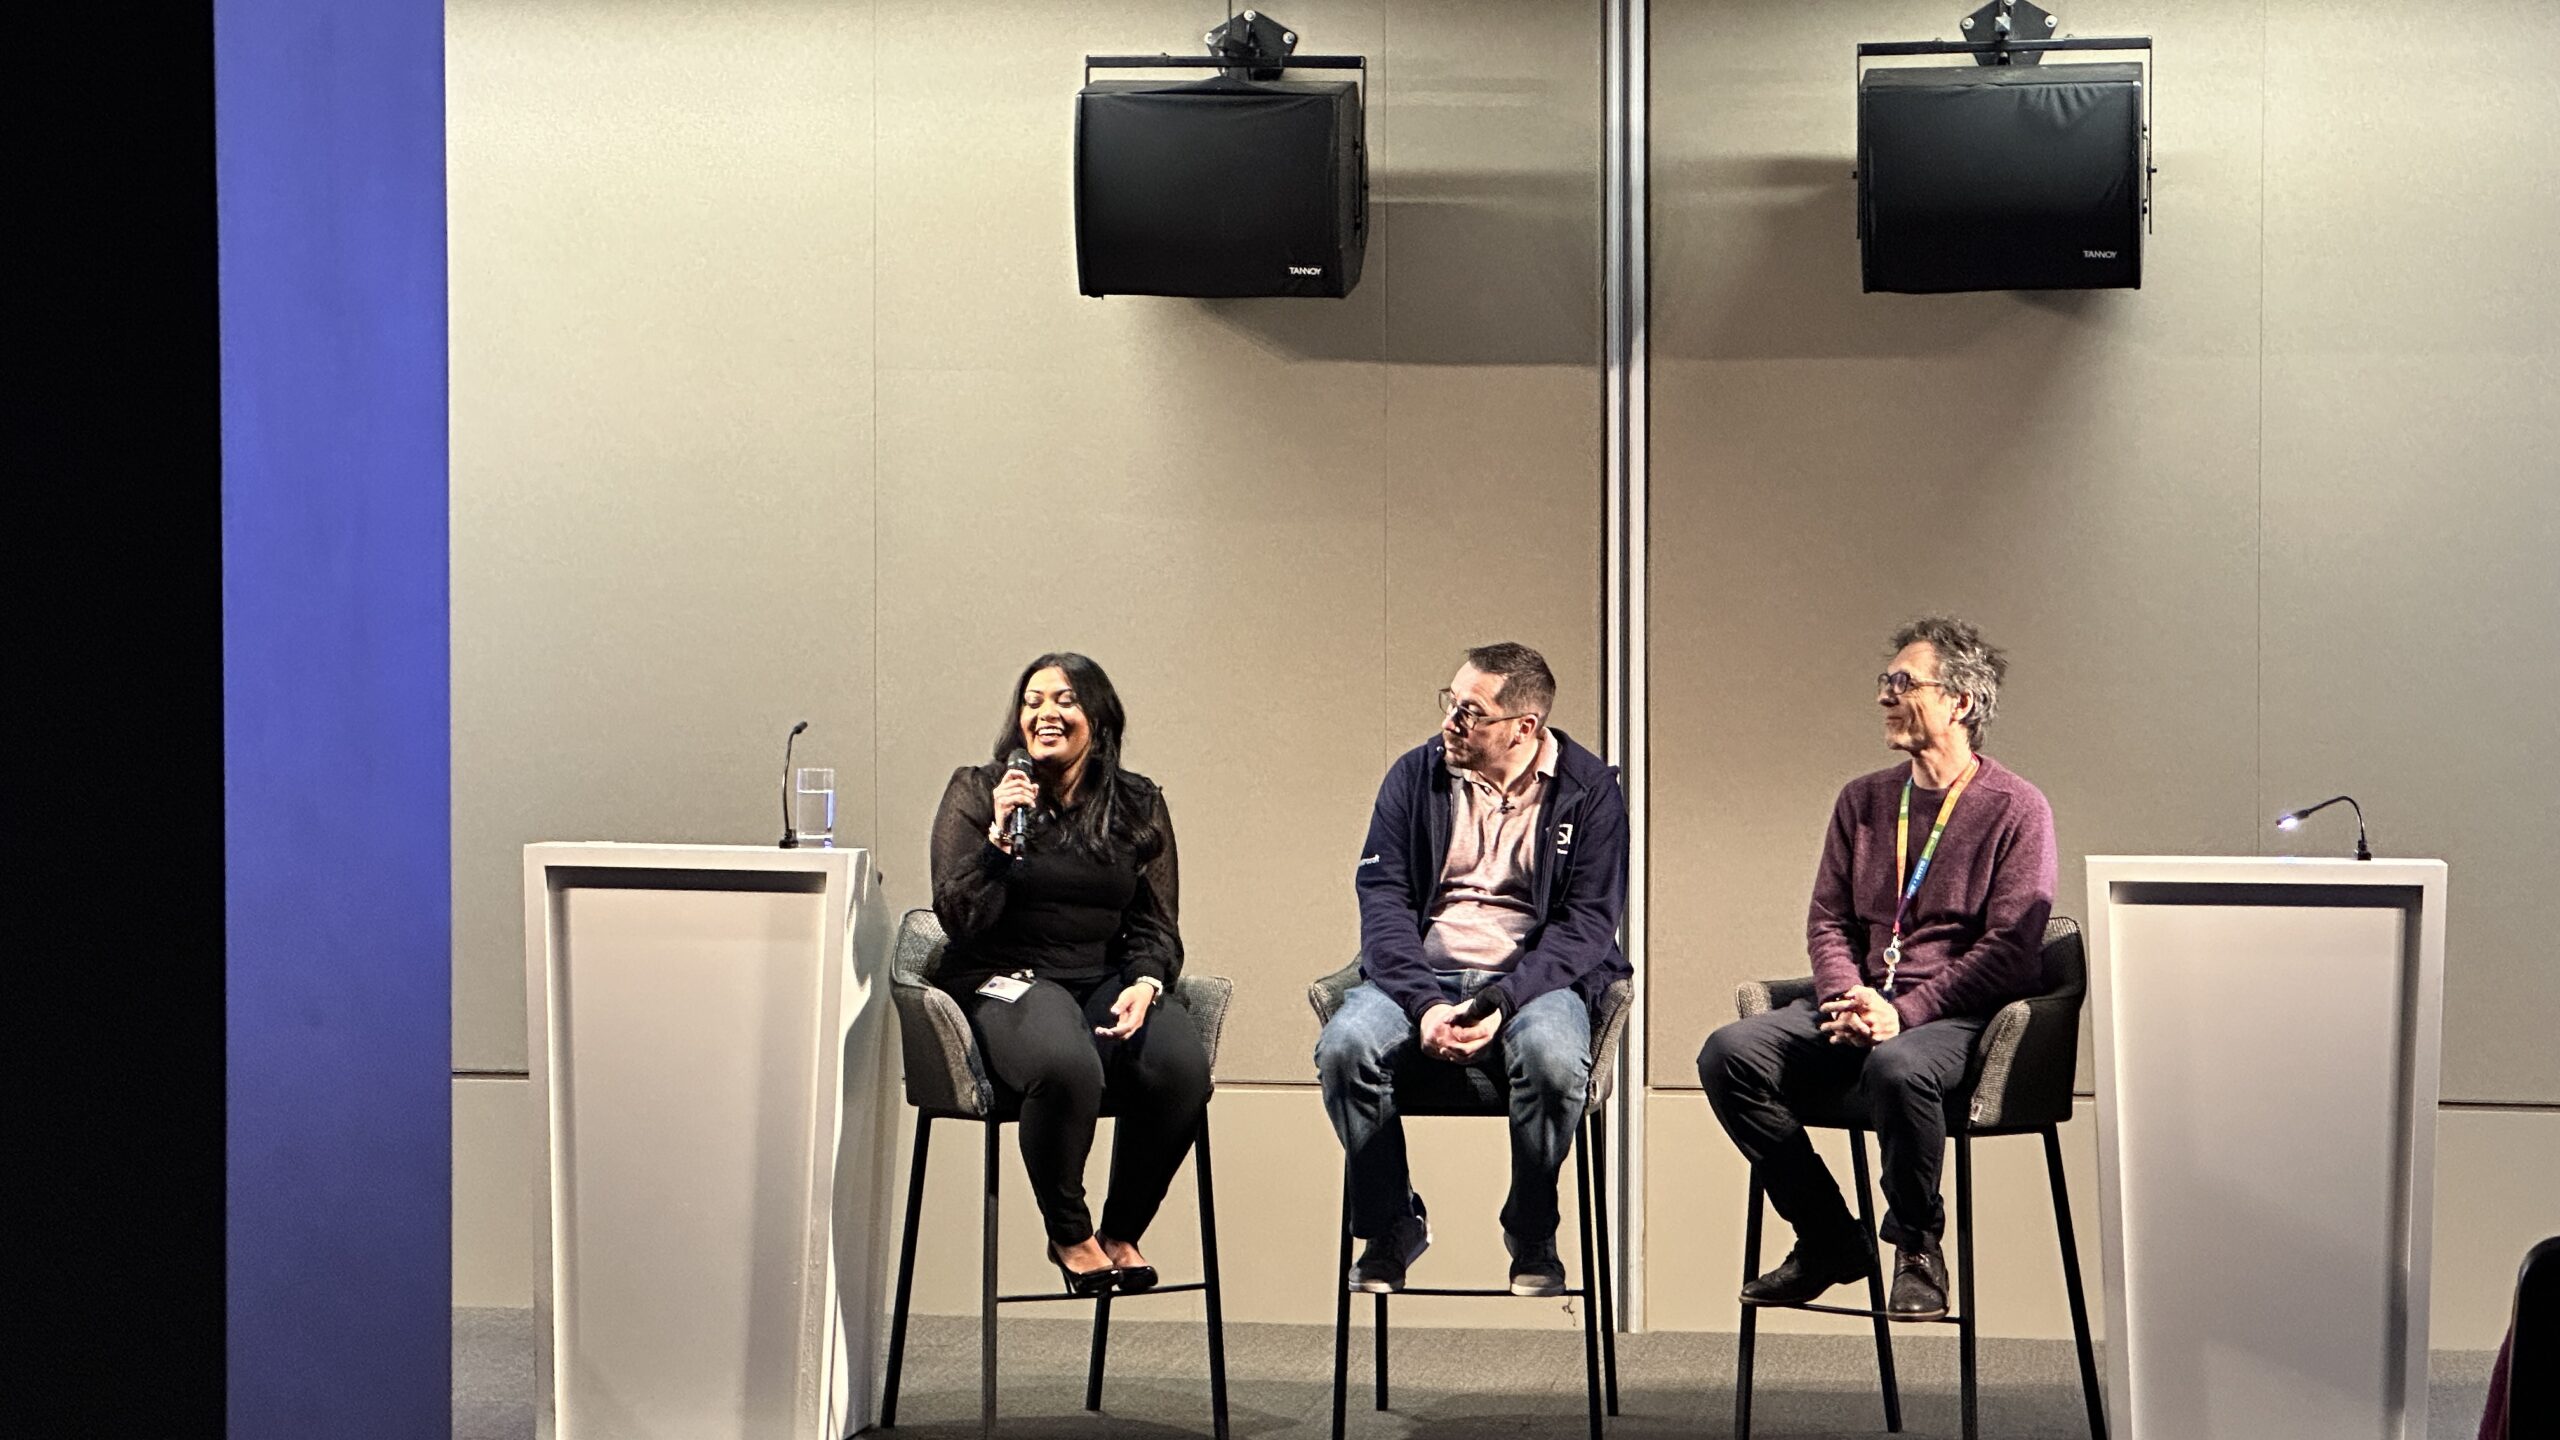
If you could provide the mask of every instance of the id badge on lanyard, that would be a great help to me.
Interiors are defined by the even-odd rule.
[[[1907,881],[1904,876],[1908,862],[1908,821],[1913,778],[1907,774],[1901,796],[1896,832],[1896,865],[1898,900],[1889,941],[1884,953],[1886,976],[1879,992],[1888,997],[1895,995],[1902,929],[1909,907],[1931,866],[1938,845],[1964,791],[1980,767],[1977,757],[1947,794],[1915,867],[1910,865]]]

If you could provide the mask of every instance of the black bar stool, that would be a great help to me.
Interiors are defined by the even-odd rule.
[[[1572,1149],[1577,1188],[1583,1285],[1565,1289],[1560,1296],[1582,1298],[1590,1440],[1601,1440],[1604,1414],[1619,1414],[1608,1210],[1604,1110],[1612,1090],[1616,1056],[1625,1026],[1633,985],[1621,979],[1604,992],[1592,1015],[1592,1059],[1588,1098]],[[1402,1117],[1508,1117],[1508,1098],[1500,1078],[1477,1066],[1408,1067],[1397,1078],[1396,1108]],[[1331,1433],[1338,1440],[1345,1435],[1351,1293],[1347,1285],[1353,1247],[1349,1163],[1346,1155],[1339,1257],[1333,1277],[1337,1290]],[[1389,1409],[1389,1293],[1373,1295],[1375,1409]],[[1359,961],[1310,984],[1309,999],[1322,1026],[1338,1011],[1347,992],[1361,980]],[[1509,1288],[1408,1287],[1396,1294],[1513,1298]]]
[[[1975,1319],[1971,1141],[1978,1138],[2033,1134],[2042,1136],[2090,1433],[2094,1440],[2106,1440],[2107,1433],[2056,1127],[2071,1116],[2079,1018],[2087,979],[2085,949],[2077,921],[2057,916],[2048,923],[2042,953],[2045,994],[2008,1004],[1994,1014],[1975,1044],[1971,1083],[1950,1104],[1965,1103],[1965,1114],[1950,1117],[1956,1180],[1957,1305],[1942,1319],[1910,1323],[1953,1324],[1959,1329],[1961,1432],[1966,1440],[1978,1437],[1977,1331]],[[1870,1243],[1869,1306],[1863,1309],[1813,1303],[1781,1307],[1746,1304],[1741,1307],[1734,1435],[1749,1440],[1757,1313],[1761,1308],[1789,1308],[1869,1318],[1873,1324],[1887,1431],[1900,1432],[1902,1420],[1881,1266],[1867,1158],[1865,1116],[1846,1103],[1832,1110],[1800,1117],[1809,1128],[1841,1128],[1849,1133],[1859,1217]],[[1812,979],[1746,982],[1736,990],[1737,1011],[1746,1018],[1814,996]],[[1765,1191],[1755,1175],[1750,1188],[1743,1269],[1745,1279],[1760,1273]]]
[[[1203,1280],[1158,1286],[1137,1295],[1080,1297],[1055,1293],[997,1294],[1001,1131],[1019,1118],[1019,1097],[995,1084],[987,1073],[964,1014],[950,996],[929,982],[942,960],[947,941],[932,910],[916,908],[903,916],[892,962],[892,995],[899,1017],[907,1100],[918,1110],[879,1428],[894,1428],[931,1131],[937,1119],[983,1125],[983,1185],[981,1287],[981,1432],[992,1437],[996,1415],[997,1317],[1000,1305],[1057,1301],[1095,1305],[1085,1404],[1089,1411],[1100,1410],[1113,1301],[1200,1291],[1205,1297],[1214,1436],[1229,1440],[1229,1422],[1208,1115],[1204,1109],[1192,1151],[1200,1210]],[[1213,1070],[1232,988],[1227,978],[1183,974],[1172,988],[1194,1019]],[[1115,1114],[1106,1092],[1103,1115]]]

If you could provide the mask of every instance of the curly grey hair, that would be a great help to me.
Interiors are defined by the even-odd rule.
[[[1953,616],[1931,614],[1900,627],[1890,639],[1889,654],[1919,641],[1931,645],[1939,665],[1938,679],[1950,693],[1971,698],[1963,722],[1973,748],[1981,747],[1983,729],[1995,717],[1999,688],[2008,667],[2005,652],[1986,641],[1976,626]]]

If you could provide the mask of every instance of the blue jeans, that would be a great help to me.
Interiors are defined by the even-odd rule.
[[[1413,1211],[1406,1142],[1396,1102],[1396,1076],[1405,1070],[1408,1082],[1464,1081],[1459,1066],[1420,1054],[1418,1026],[1385,994],[1365,981],[1352,988],[1321,1034],[1315,1054],[1326,1109],[1349,1158],[1353,1233],[1360,1238],[1380,1237]],[[1590,1016],[1582,997],[1568,988],[1541,995],[1508,1016],[1496,1036],[1469,1064],[1499,1087],[1507,1080],[1511,1167],[1510,1191],[1500,1217],[1504,1231],[1524,1246],[1551,1244],[1559,1223],[1557,1178],[1584,1111],[1590,1068]],[[1451,1003],[1459,1003],[1501,976],[1498,972],[1469,970],[1438,974]]]

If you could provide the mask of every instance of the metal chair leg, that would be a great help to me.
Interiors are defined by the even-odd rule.
[[[917,1237],[927,1167],[926,1163],[933,1116],[919,1111],[913,1143],[909,1187],[903,1227],[881,1413],[880,1429],[894,1428],[910,1308]]]
[[[1112,1300],[1112,1295],[1106,1291],[1096,1297],[1085,1401],[1086,1410],[1096,1412],[1100,1411],[1105,1368]]]
[[[1349,1169],[1347,1156],[1340,1228],[1339,1261],[1335,1278],[1337,1296],[1332,1404],[1331,1440],[1343,1440],[1345,1429],[1350,1292],[1348,1281],[1352,1252],[1352,1218]]]
[[[2095,1366],[2083,1284],[2078,1257],[2057,1130],[2049,1125],[2041,1130],[2046,1156],[2065,1280],[2073,1323],[2082,1384],[2092,1440],[2107,1440],[2101,1390]]]
[[[1229,1440],[1229,1409],[1226,1376],[1222,1308],[1208,1115],[1204,1108],[1194,1146],[1195,1170],[1198,1184],[1209,1365],[1213,1407],[1213,1440]]]
[[[1970,1136],[1960,1129],[1954,1137],[1957,1164],[1960,1315],[1959,1319],[1961,1419],[1963,1440],[1976,1440],[1978,1433],[1978,1341],[1974,1305],[1974,1233],[1972,1221],[1972,1172]]]
[[[1596,1269],[1592,1272],[1596,1282],[1606,1413],[1613,1417],[1620,1413],[1615,1345],[1614,1264],[1610,1228],[1609,1176],[1605,1118],[1586,1114],[1583,1127],[1591,1150],[1599,1256]]]
[[[1889,1322],[1885,1317],[1887,1298],[1882,1276],[1880,1246],[1877,1234],[1865,1131],[1851,1128],[1849,1136],[1862,1240],[1869,1250],[1868,1288],[1887,1431],[1897,1433],[1902,1430],[1902,1416]]]
[[[1738,1368],[1735,1398],[1734,1434],[1737,1440],[1749,1440],[1750,1427],[1757,1306],[1746,1303],[1741,1306],[1738,1330]],[[1743,1278],[1746,1283],[1759,1273],[1765,1191],[1755,1172],[1751,1182],[1747,1210]]]
[[[998,1305],[997,1299],[999,1220],[999,1139],[1000,1125],[991,1120],[984,1124],[981,1296],[981,1428],[984,1440],[992,1440],[996,1413],[997,1342]]]
[[[1574,1145],[1579,1210],[1578,1227],[1584,1288],[1583,1321],[1586,1368],[1586,1396],[1591,1440],[1602,1440],[1603,1424],[1599,1346],[1599,1330],[1593,1214],[1592,1163],[1588,1145]]]
[[[1382,1292],[1375,1295],[1373,1308],[1374,1376],[1374,1409],[1383,1412],[1389,1408],[1389,1294]]]

